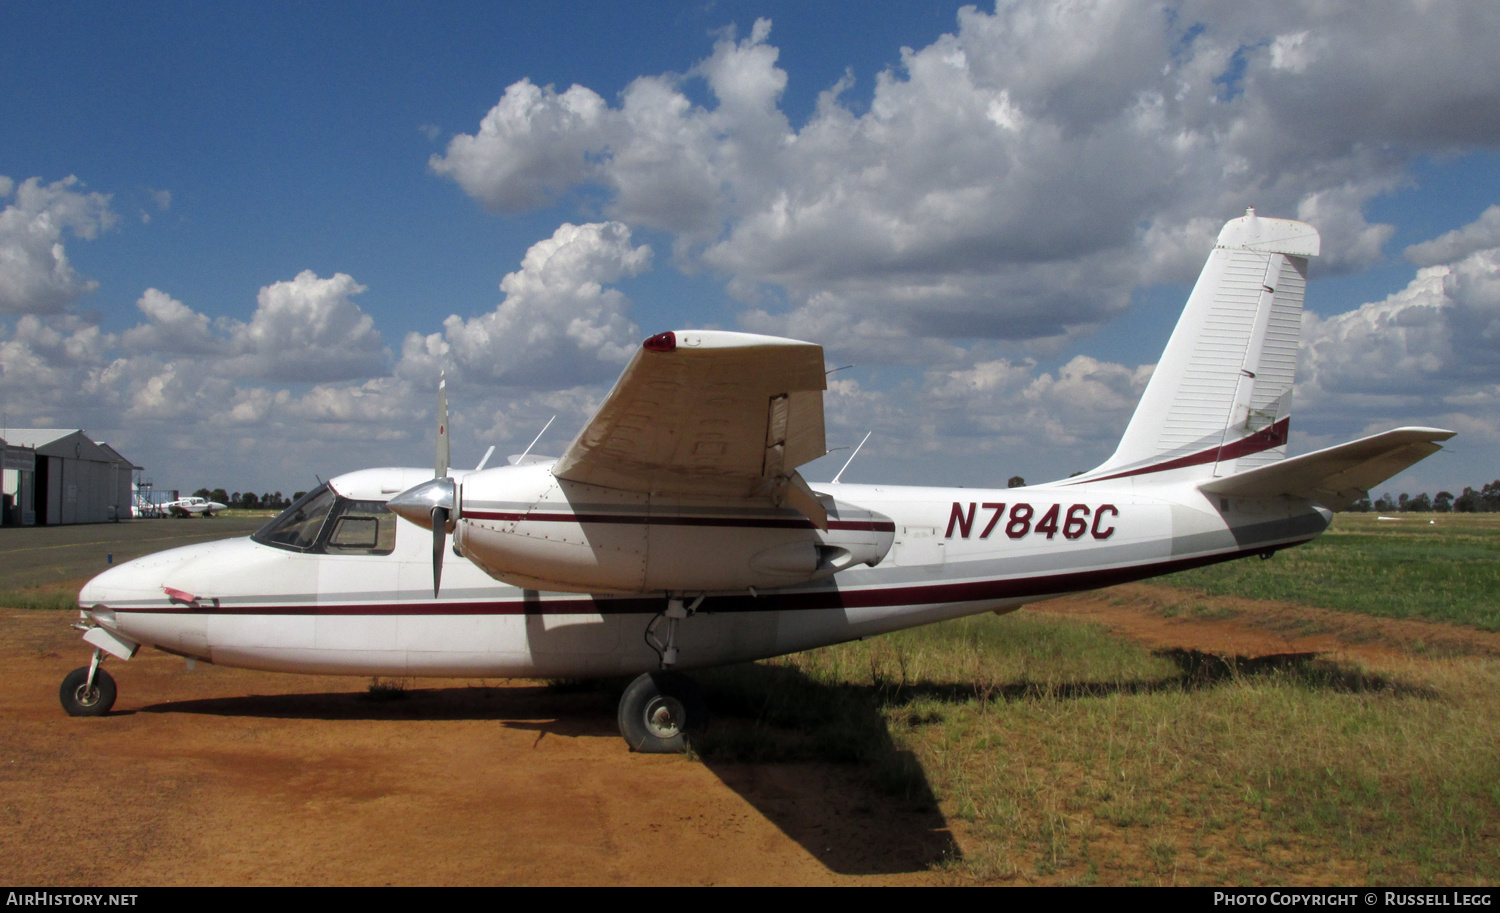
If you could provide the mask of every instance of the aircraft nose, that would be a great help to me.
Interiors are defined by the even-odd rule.
[[[80,606],[86,610],[100,604],[115,609],[149,610],[168,608],[171,604],[166,588],[171,587],[202,595],[202,589],[216,579],[222,579],[229,569],[245,567],[259,552],[250,539],[229,539],[187,546],[141,557],[109,569],[88,581],[79,593]]]
[[[159,601],[163,592],[159,581],[164,576],[165,570],[161,561],[153,561],[148,557],[128,562],[109,569],[89,580],[79,592],[80,607],[86,610],[94,606],[121,607]]]

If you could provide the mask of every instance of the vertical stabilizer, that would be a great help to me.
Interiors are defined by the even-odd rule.
[[[1090,480],[1171,472],[1173,478],[1204,479],[1229,475],[1275,462],[1285,457],[1308,258],[1319,255],[1320,235],[1309,225],[1291,220],[1260,218],[1252,210],[1224,226],[1114,456],[1084,477]]]

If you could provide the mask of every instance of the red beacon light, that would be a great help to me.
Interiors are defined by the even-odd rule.
[[[674,332],[668,331],[653,336],[645,340],[642,345],[644,349],[654,352],[669,353],[675,351],[677,344]]]

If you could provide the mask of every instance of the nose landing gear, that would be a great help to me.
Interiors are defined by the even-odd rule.
[[[73,670],[65,677],[60,688],[60,701],[65,711],[71,716],[103,716],[109,712],[117,698],[117,687],[111,675],[101,668],[102,652],[96,649],[91,665]]]

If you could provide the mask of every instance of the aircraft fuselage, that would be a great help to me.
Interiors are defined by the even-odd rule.
[[[392,516],[395,534],[387,554],[340,554],[287,550],[245,538],[180,548],[127,563],[92,580],[79,596],[89,620],[124,639],[216,664],[267,670],[356,675],[522,677],[631,675],[658,668],[661,658],[641,637],[671,595],[694,599],[699,593],[658,591],[607,595],[540,591],[501,583],[470,561],[451,561],[438,599],[432,596],[431,533]],[[686,670],[773,656],[981,612],[1006,612],[1033,601],[1285,547],[1309,540],[1327,528],[1331,513],[1291,499],[1213,500],[1190,486],[1142,493],[1118,483],[986,489],[837,484],[813,486],[842,505],[859,504],[890,538],[876,566],[857,565],[792,586],[710,590],[677,630],[678,668]],[[610,516],[606,526],[634,542],[663,534],[676,562],[723,562],[723,542],[767,529],[767,518],[701,516],[685,527],[680,503],[669,513]],[[529,511],[538,541],[587,533],[599,516],[554,505],[546,512]],[[421,470],[372,470],[356,474],[366,489],[381,472],[391,477],[380,489],[401,490]],[[797,513],[780,512],[789,527],[808,524]]]

